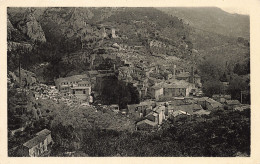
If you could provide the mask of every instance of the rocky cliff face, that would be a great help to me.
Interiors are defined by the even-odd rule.
[[[212,53],[214,49],[222,50],[224,46],[229,50],[232,45],[235,49],[234,54],[242,48],[236,48],[236,43],[232,38],[211,32],[198,29],[186,24],[186,20],[183,20],[168,12],[159,10],[154,8],[8,8],[8,31],[9,51],[20,45],[30,47],[26,44],[31,44],[37,42],[46,43],[40,45],[41,49],[29,55],[35,55],[38,62],[39,58],[45,62],[49,62],[58,65],[63,62],[63,65],[59,67],[63,69],[65,64],[67,69],[87,69],[91,57],[96,56],[96,59],[102,56],[121,53],[128,57],[137,56],[138,60],[143,57],[147,60],[161,64],[165,60],[159,61],[160,57],[164,56],[180,58],[189,61],[195,53],[197,59],[203,54],[207,55]],[[119,45],[124,45],[128,48],[113,48],[116,42]],[[75,59],[73,64],[69,65],[65,61],[70,61],[71,58]],[[228,47],[222,44],[223,42],[228,43]],[[50,66],[49,70],[54,70]],[[99,60],[94,61],[99,63]],[[220,52],[224,55],[227,54]]]
[[[24,35],[24,36],[28,42],[46,42],[46,40],[44,32],[42,29],[40,24],[36,19],[34,15],[34,10],[32,9],[27,9],[21,8],[23,9],[17,8],[12,8],[11,11],[8,12],[10,20],[11,21],[8,21],[9,26],[8,31],[10,31],[14,30],[14,28],[20,33]],[[16,38],[14,37],[9,38],[12,40],[12,38]]]

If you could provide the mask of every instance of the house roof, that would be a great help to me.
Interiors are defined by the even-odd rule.
[[[83,75],[75,75],[67,77],[61,78],[56,79],[55,81],[56,83],[67,82],[81,81],[81,79],[89,77],[85,74],[81,74]]]
[[[42,135],[45,136],[46,136],[51,133],[51,131],[47,129],[45,129],[35,134],[38,136]]]
[[[78,82],[78,84],[90,84],[90,82],[88,81],[82,81]]]
[[[203,109],[202,109],[200,110],[199,110],[195,112],[194,113],[194,114],[201,115],[208,115],[212,112],[208,111],[207,111]]]
[[[231,95],[226,95],[218,94],[214,94],[213,93],[212,98],[222,98],[231,99]]]
[[[135,108],[139,105],[137,104],[133,104],[131,105],[127,105],[128,110],[135,110]]]
[[[189,113],[181,110],[176,110],[178,111],[175,111],[171,114],[175,117],[182,114],[187,115],[191,115]]]
[[[68,85],[62,85],[59,87],[64,88],[71,87]]]
[[[207,97],[201,97],[197,98],[194,98],[194,100],[201,101],[207,101],[205,100],[209,98]]]
[[[94,71],[88,71],[88,74],[91,75],[95,75],[99,74],[97,70],[92,70]]]
[[[187,88],[187,85],[183,84],[163,84],[163,88]]]
[[[157,126],[157,122],[154,122],[147,119],[137,122],[137,125],[146,124],[153,126]]]
[[[153,101],[142,101],[144,102],[140,102],[140,106],[149,105],[147,106],[154,104],[152,103],[156,103]]]
[[[239,105],[241,103],[237,100],[226,100],[226,104],[229,105]]]
[[[35,137],[23,144],[23,146],[24,146],[30,149],[31,148],[43,141],[45,140],[43,139],[47,138],[45,137],[51,133],[49,130],[45,129],[41,131],[37,133],[36,132],[36,137]]]
[[[110,107],[120,107],[116,104],[111,104]]]
[[[158,116],[158,113],[152,111],[151,113],[150,111],[150,113],[146,115],[146,117],[151,116]]]
[[[181,73],[177,75],[176,76],[176,77],[183,78],[187,78],[191,76],[192,75],[188,72],[185,72]],[[198,76],[200,75],[194,74],[194,77],[198,77],[197,78],[201,76]]]
[[[180,110],[186,112],[190,114],[193,114],[195,110],[196,111],[203,109],[201,106],[202,105],[194,104],[190,104],[188,105],[183,105],[173,106],[169,106],[171,110],[172,109],[173,111],[177,111]]]
[[[160,106],[156,108],[155,107],[155,112],[159,113],[163,111],[164,109],[165,111],[165,106]]]
[[[89,89],[91,87],[83,86],[75,86],[70,88],[73,90],[74,89]]]
[[[214,108],[220,107],[224,106],[220,103],[210,98],[205,99],[205,101],[209,103],[210,103],[210,105]]]
[[[163,88],[158,86],[154,86],[150,88],[156,90],[163,89]]]
[[[240,110],[241,111],[246,109],[250,109],[250,105],[244,105],[242,106],[238,106],[233,109],[236,110]]]

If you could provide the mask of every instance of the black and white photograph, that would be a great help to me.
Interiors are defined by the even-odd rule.
[[[8,157],[247,157],[251,157],[251,97],[250,86],[251,82],[250,73],[250,15],[248,10],[240,10],[234,7],[122,7],[28,7],[18,7],[7,7],[7,32],[7,86],[7,133]]]

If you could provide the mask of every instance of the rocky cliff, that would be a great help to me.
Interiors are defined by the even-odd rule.
[[[33,9],[15,8],[9,8],[8,11],[9,11],[8,14],[10,19],[9,23],[8,23],[11,28],[11,24],[12,26],[26,37],[27,41],[32,42],[46,42],[45,34],[41,27],[40,23],[36,20],[34,13],[35,10]]]
[[[36,56],[37,60],[36,65],[40,62],[49,62],[55,66],[47,69],[58,71],[54,74],[75,69],[80,71],[91,68],[87,65],[91,65],[90,60],[94,56],[102,61],[97,60],[94,62],[101,63],[106,60],[101,56],[106,56],[110,54],[124,54],[125,58],[133,56],[140,59],[143,58],[146,60],[160,64],[162,56],[170,56],[183,59],[183,63],[189,63],[197,59],[198,63],[209,54],[214,53],[214,55],[229,55],[224,51],[220,51],[220,48],[228,49],[232,48],[231,52],[238,56],[244,56],[244,53],[248,47],[244,46],[246,43],[246,38],[242,45],[237,43],[238,38],[219,34],[215,31],[206,30],[208,26],[198,28],[193,24],[188,25],[187,22],[191,12],[186,13],[182,11],[186,17],[180,15],[180,11],[176,12],[170,12],[174,10],[149,8],[54,8],[8,8],[8,32],[9,50],[20,44],[25,44],[28,48],[27,44],[36,45],[36,52],[32,55]],[[216,18],[211,15],[205,17],[205,20]],[[73,58],[72,64],[63,62]],[[125,48],[114,48],[113,45],[119,45]],[[200,17],[199,12],[195,12],[194,17]],[[226,25],[221,31],[223,33],[226,29],[230,25]],[[217,19],[212,22],[218,22]],[[242,42],[243,38],[238,40]],[[176,61],[167,61],[170,63]],[[231,19],[228,14],[228,19]],[[65,75],[65,72],[60,75]]]

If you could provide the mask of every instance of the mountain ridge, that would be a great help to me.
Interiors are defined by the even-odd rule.
[[[243,37],[247,39],[249,39],[250,35],[249,30],[249,15],[232,14],[225,11],[219,8],[213,7],[196,7],[191,8],[183,7],[177,7],[175,8],[156,8],[170,15],[174,15],[180,18],[185,20],[185,22],[193,27],[200,29],[203,29],[207,31],[234,37]]]

